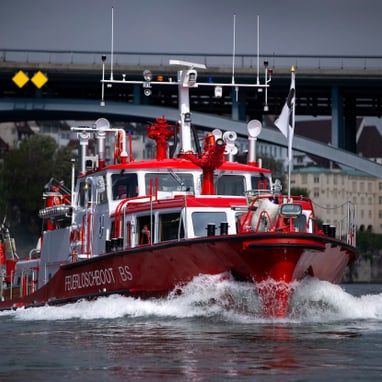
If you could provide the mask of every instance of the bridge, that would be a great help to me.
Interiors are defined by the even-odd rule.
[[[293,64],[296,69],[296,86],[297,92],[296,115],[332,116],[332,138],[330,146],[299,137],[294,138],[294,148],[304,152],[321,156],[366,172],[377,177],[382,177],[382,166],[355,155],[356,116],[382,116],[382,56],[359,57],[355,56],[310,56],[236,55],[234,69],[236,83],[263,81],[265,71],[263,63],[267,63],[267,68],[273,71],[271,85],[268,94],[268,110],[264,111],[264,95],[256,90],[240,90],[237,102],[232,92],[224,91],[221,98],[215,98],[210,89],[198,88],[191,91],[192,120],[194,125],[206,129],[234,130],[241,136],[245,135],[247,119],[264,119],[265,115],[276,116],[280,113],[288,92],[290,81],[290,68]],[[23,51],[10,50],[0,52],[0,121],[39,119],[94,119],[104,116],[112,120],[148,121],[165,114],[169,121],[176,121],[179,117],[177,109],[177,99],[172,89],[153,88],[151,97],[144,97],[140,85],[114,86],[105,90],[106,106],[100,107],[101,89],[100,81],[102,72],[101,52]],[[106,78],[112,69],[114,79],[122,79],[124,74],[128,80],[141,80],[143,69],[149,68],[155,76],[176,79],[176,69],[168,64],[170,58],[174,58],[173,54],[157,54],[116,52],[112,63],[106,59]],[[175,58],[206,64],[207,69],[198,71],[198,81],[232,82],[232,57],[228,55],[203,55],[179,53]],[[19,69],[31,76],[39,70],[48,76],[48,82],[40,89],[29,82],[20,89],[12,82],[12,78]],[[276,129],[265,127],[259,139],[285,147],[286,140]]]

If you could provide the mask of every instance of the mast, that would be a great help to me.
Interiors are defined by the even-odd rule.
[[[113,80],[113,70],[114,52],[114,9],[112,6],[112,21],[111,19],[112,24],[111,29],[111,57],[110,74],[110,79]]]
[[[295,91],[295,69],[293,65],[291,68],[291,88],[290,110],[291,108],[290,115],[290,124],[288,132],[288,199],[290,199],[291,193],[291,179],[292,161],[293,157],[292,152],[292,145],[294,133],[295,123],[295,96],[296,98]]]
[[[181,127],[180,131],[181,143],[181,149],[183,153],[192,152],[191,135],[191,126],[192,118],[190,110],[189,92],[189,88],[193,88],[198,87],[197,78],[197,72],[194,68],[206,69],[205,64],[200,64],[177,60],[170,60],[170,65],[179,65],[188,67],[188,70],[179,70],[177,75],[178,87],[179,103],[180,123]]]

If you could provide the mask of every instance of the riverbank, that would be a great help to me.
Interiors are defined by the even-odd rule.
[[[347,268],[343,278],[343,282],[368,283],[382,283],[382,250],[372,255],[368,254],[364,255],[360,255],[356,261],[351,267]]]

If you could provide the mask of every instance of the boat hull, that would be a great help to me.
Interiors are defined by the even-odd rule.
[[[308,275],[334,283],[339,283],[346,266],[356,258],[355,249],[339,241],[322,235],[260,233],[254,234],[232,235],[199,238],[190,240],[170,242],[118,251],[88,259],[62,265],[53,277],[39,290],[25,297],[6,300],[0,303],[0,309],[10,309],[22,306],[28,307],[46,304],[61,304],[85,298],[93,298],[116,293],[141,298],[165,296],[179,286],[189,282],[196,276],[203,274],[218,274],[229,272],[238,280],[254,282],[264,303],[264,310],[266,314],[281,316],[286,314],[288,302],[292,291],[290,286],[293,281],[297,281]],[[276,282],[278,291],[270,293],[269,289],[264,287],[268,281]]]

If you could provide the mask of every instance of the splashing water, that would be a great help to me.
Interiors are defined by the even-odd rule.
[[[313,322],[317,321],[363,319],[369,319],[382,320],[382,293],[376,294],[368,294],[360,296],[355,296],[345,291],[341,286],[332,284],[328,282],[307,278],[298,284],[292,299],[290,307],[290,317],[294,317],[298,318],[305,317]]]
[[[123,317],[138,318],[152,317],[159,318],[175,318],[212,317],[230,322],[248,323],[259,322],[314,322],[359,319],[370,319],[382,321],[382,294],[368,294],[360,296],[355,296],[345,291],[343,287],[314,279],[307,279],[293,285],[294,293],[289,304],[288,315],[284,318],[265,318],[263,312],[263,305],[254,285],[235,281],[227,275],[203,275],[196,278],[191,282],[174,290],[167,298],[143,300],[115,295],[100,298],[93,301],[82,301],[62,306],[48,306],[10,311],[0,313],[0,317],[6,315],[13,315],[16,320],[62,320],[79,319],[83,320],[104,319],[114,319]]]

